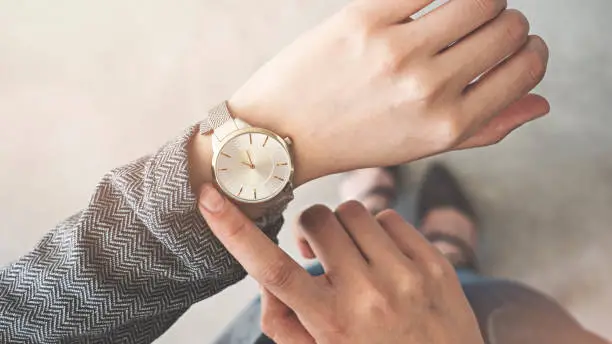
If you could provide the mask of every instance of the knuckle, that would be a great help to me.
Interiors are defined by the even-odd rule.
[[[274,262],[269,264],[266,268],[264,268],[261,274],[261,282],[264,286],[268,287],[272,287],[282,289],[288,287],[292,283],[294,274],[292,270],[286,265],[282,262]]]
[[[426,264],[426,268],[429,273],[434,280],[443,280],[447,278],[451,275],[451,270],[452,268],[449,262],[444,259],[438,259],[434,261],[430,261]]]
[[[404,57],[397,47],[397,44],[390,39],[381,39],[379,42],[378,56],[377,59],[378,63],[377,64],[381,70],[381,74],[395,74],[401,66],[403,62]]]
[[[432,103],[442,91],[441,83],[437,80],[436,76],[431,75],[427,75],[427,73],[415,71],[405,78],[406,95],[408,93],[413,100],[427,104]]]
[[[420,273],[416,272],[415,273],[407,274],[397,282],[397,290],[400,295],[404,296],[419,297],[425,289],[423,287],[424,283],[424,279]]]
[[[515,10],[507,10],[506,18],[505,34],[508,40],[512,42],[518,42],[516,43],[524,42],[527,38],[530,28],[529,22],[528,21],[524,14],[519,11]]]
[[[397,43],[401,46],[405,46],[405,37],[410,37],[411,41],[408,51],[416,55],[421,52],[426,51],[431,48],[431,36],[427,35],[424,28],[418,27],[413,27],[407,26],[404,34],[399,37],[403,40]]]
[[[431,136],[436,142],[434,142],[437,147],[442,150],[447,149],[453,147],[457,144],[461,137],[463,133],[463,127],[458,120],[453,117],[448,116],[444,116],[437,120],[432,121]]]
[[[363,1],[356,1],[344,7],[341,11],[341,13],[344,18],[353,32],[358,32],[365,33],[370,32],[373,26],[373,22],[372,17]]]
[[[394,313],[394,306],[392,301],[389,296],[377,290],[370,290],[362,300],[361,305],[361,311],[369,315],[373,315],[374,318],[383,319],[387,318]]]
[[[251,224],[247,222],[242,219],[238,219],[233,221],[232,221],[228,227],[226,233],[226,237],[229,239],[233,239],[240,236],[244,233],[249,230]]]
[[[479,12],[483,15],[489,18],[495,16],[503,10],[507,5],[507,0],[472,0],[474,5]]]
[[[366,213],[368,213],[366,209],[362,203],[358,201],[352,200],[342,204],[338,207],[336,211],[340,216],[347,217],[354,217]]]

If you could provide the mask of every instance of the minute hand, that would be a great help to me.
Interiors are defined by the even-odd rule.
[[[253,164],[253,159],[251,159],[251,153],[250,155],[248,148],[247,150],[247,158],[249,158],[249,164],[251,164],[250,168],[251,166],[251,168],[255,168],[255,164]]]
[[[255,165],[253,163],[252,159],[251,159],[249,151],[247,149],[246,153],[247,153],[248,160],[249,159],[250,166],[253,170],[255,167]]]

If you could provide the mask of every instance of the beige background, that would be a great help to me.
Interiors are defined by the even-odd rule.
[[[142,0],[53,0],[0,0],[0,262],[6,263],[27,252],[52,225],[84,206],[98,178],[110,169],[149,152],[193,122],[198,120],[210,105],[228,96],[260,65],[294,37],[343,5],[342,0],[180,1]],[[612,297],[610,263],[612,259],[612,155],[609,112],[612,90],[612,52],[609,45],[607,15],[612,12],[612,3],[608,0],[577,2],[510,0],[510,5],[524,10],[533,23],[533,30],[543,35],[551,45],[550,73],[540,90],[552,100],[553,111],[550,117],[525,128],[495,148],[448,155],[444,156],[475,193],[485,226],[483,255],[485,270],[491,274],[516,278],[550,293],[571,309],[587,326],[612,338],[609,322]],[[248,280],[195,307],[158,342],[207,343],[257,291],[253,282]],[[316,201],[332,205],[338,202],[335,188],[336,176],[303,187],[288,214],[288,224],[299,210]],[[295,254],[288,229],[282,233],[282,245]],[[417,180],[426,162],[413,165],[410,179]]]

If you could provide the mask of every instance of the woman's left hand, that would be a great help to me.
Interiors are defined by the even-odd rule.
[[[515,128],[548,112],[550,107],[544,97],[528,94],[544,76],[548,59],[548,51],[543,39],[529,35],[529,23],[523,14],[515,10],[505,10],[507,0],[453,0],[413,22],[409,17],[429,4],[432,0],[354,0],[349,5],[322,24],[304,35],[272,60],[245,84],[228,102],[233,113],[254,125],[270,129],[293,139],[296,165],[295,185],[329,174],[367,167],[396,165],[449,150],[488,145],[499,141]]]

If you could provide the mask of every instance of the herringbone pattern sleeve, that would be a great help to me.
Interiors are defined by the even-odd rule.
[[[58,225],[47,234],[30,253],[0,271],[0,343],[150,343],[170,327],[192,304],[211,296],[243,278],[246,273],[214,237],[196,208],[196,200],[189,184],[187,150],[189,139],[199,129],[195,125],[174,141],[167,144],[154,154],[112,171],[99,182],[87,207]],[[283,220],[279,211],[257,220],[257,225],[273,239],[278,234]]]

